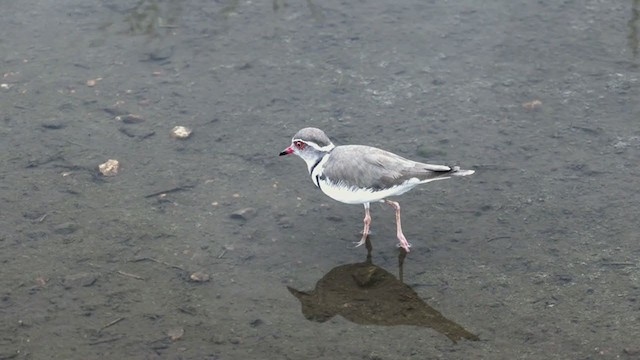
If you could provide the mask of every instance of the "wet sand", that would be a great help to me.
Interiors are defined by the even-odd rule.
[[[0,83],[0,232],[1,296],[0,359],[462,359],[632,359],[640,357],[638,229],[640,131],[638,125],[639,104],[638,1],[614,2],[429,2],[207,1],[12,1],[6,1],[0,14]],[[321,323],[307,320],[289,288],[310,290],[335,267],[363,262],[367,250],[350,248],[361,230],[363,207],[338,204],[315,189],[301,160],[276,156],[300,127],[321,127],[337,143],[375,145],[419,161],[454,163],[477,170],[474,176],[430,184],[402,196],[404,234],[414,246],[404,262],[403,281],[432,309],[481,339],[454,341],[428,327],[355,323],[340,315]],[[372,205],[373,264],[397,276],[399,271],[393,212],[387,207]],[[96,167],[109,159],[120,160],[121,171],[114,177],[100,176]],[[188,140],[171,139],[169,132],[176,124],[194,129]],[[145,121],[126,123],[115,118],[133,113]],[[210,276],[209,281],[193,281],[196,272]],[[245,208],[253,209],[243,218],[231,214]]]

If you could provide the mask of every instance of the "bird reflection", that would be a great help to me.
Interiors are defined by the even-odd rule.
[[[431,328],[443,334],[455,343],[460,339],[479,340],[477,336],[468,331],[458,324],[448,319],[421,299],[413,289],[401,281],[404,261],[406,252],[401,248],[399,258],[400,280],[390,273],[372,263],[371,256],[371,244],[367,238],[366,245],[368,252],[366,262],[342,265],[334,268],[317,282],[314,290],[306,292],[287,287],[290,292],[301,302],[302,312],[307,319],[316,322],[325,322],[338,314],[350,321],[364,325],[411,325]]]

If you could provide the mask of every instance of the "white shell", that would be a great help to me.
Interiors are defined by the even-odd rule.
[[[171,131],[171,136],[172,138],[181,139],[187,139],[192,134],[192,130],[190,128],[182,126],[175,126]]]
[[[114,176],[118,174],[119,170],[119,164],[118,160],[110,159],[108,161],[98,166],[99,172],[104,176]]]

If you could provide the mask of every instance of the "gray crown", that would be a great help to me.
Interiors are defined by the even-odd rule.
[[[304,128],[298,131],[293,137],[294,140],[298,139],[307,142],[312,142],[316,144],[320,147],[324,147],[332,144],[332,143],[328,136],[321,130],[317,128],[310,127]]]

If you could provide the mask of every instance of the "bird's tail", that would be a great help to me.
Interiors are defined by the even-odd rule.
[[[453,166],[451,171],[449,174],[449,175],[454,176],[466,176],[474,174],[476,172],[473,170],[463,170],[458,166]]]

